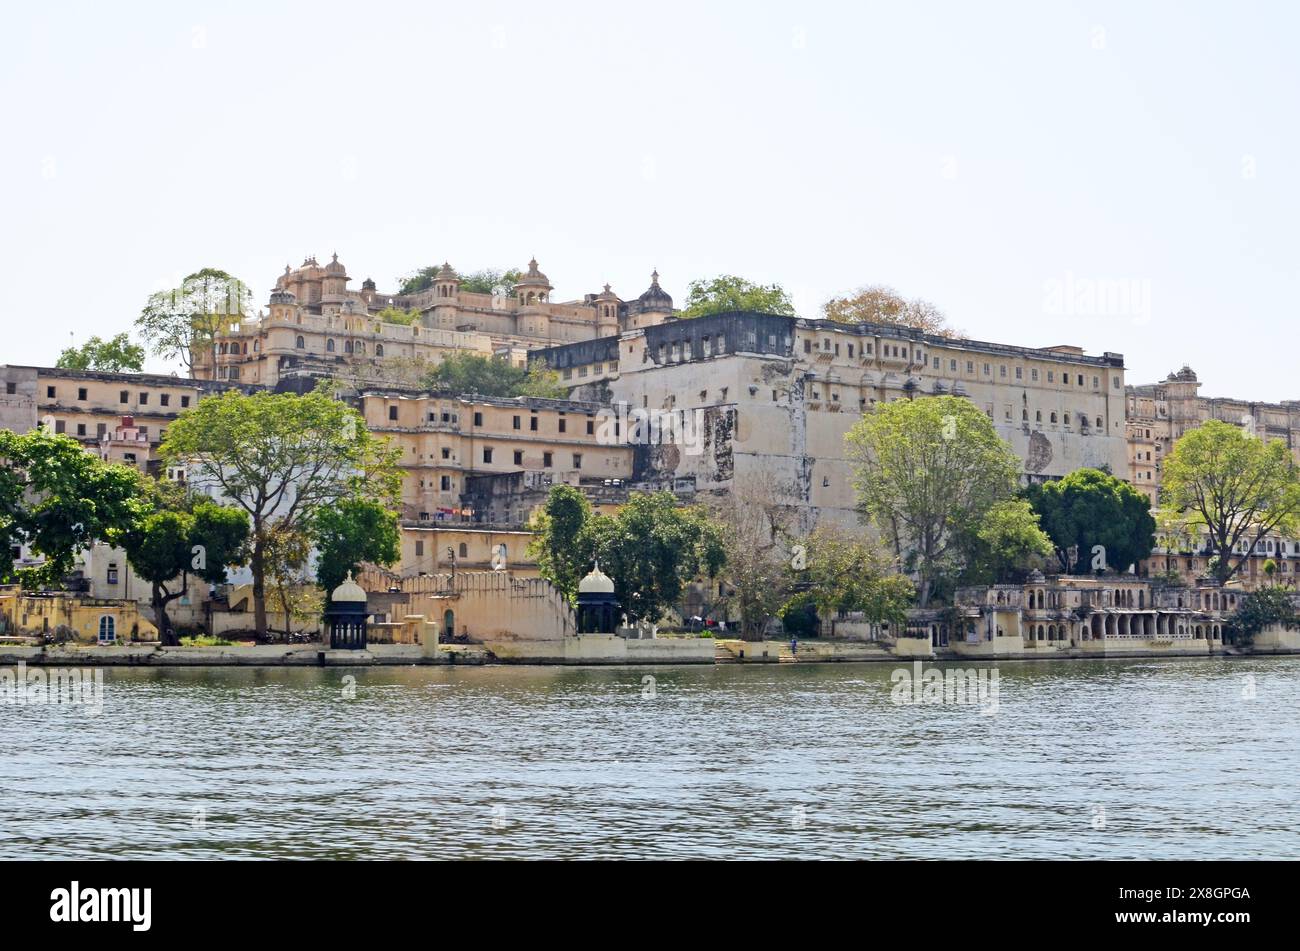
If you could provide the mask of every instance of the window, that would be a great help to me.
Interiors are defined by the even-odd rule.
[[[1055,381],[1055,377],[1054,372],[1049,370],[1047,373],[1047,382],[1051,383]]]
[[[573,466],[574,470],[582,468],[582,458],[583,458],[581,453],[574,453],[572,459],[573,457]]]
[[[86,427],[84,423],[78,423],[77,426],[77,436],[86,436]]]
[[[160,394],[160,404],[163,406],[169,406],[170,402],[170,394]]]
[[[440,489],[445,492],[451,490],[451,477],[446,475],[440,476]]]
[[[530,431],[538,431],[538,417],[534,415],[530,417]]]
[[[1120,378],[1117,376],[1112,376],[1112,389],[1120,389]]]
[[[83,401],[87,399],[87,388],[78,388],[78,400]]]
[[[983,375],[989,376],[991,372],[991,368],[989,363],[983,363]]]
[[[809,339],[805,338],[803,342],[804,346],[804,352],[807,354],[811,353],[811,342]]]
[[[442,447],[441,452],[441,457],[444,459],[450,459],[450,447]]]
[[[116,563],[110,563],[108,566],[106,576],[106,583],[110,585],[117,585],[119,582],[119,570]]]
[[[335,342],[332,338],[327,341],[326,351],[330,353],[335,352],[336,347]]]
[[[417,540],[415,543],[415,553],[416,557],[422,557],[424,553],[424,544],[422,540]]]
[[[305,349],[305,341],[303,335],[298,335],[296,338],[295,347],[298,349]]]
[[[115,641],[115,617],[108,615],[104,615],[99,618],[98,637],[99,643],[111,643]]]
[[[102,437],[106,432],[106,428],[107,428],[105,423],[97,423],[97,436]]]
[[[521,430],[521,417],[518,415],[514,415],[512,421],[512,426],[514,430]]]
[[[594,435],[594,419],[588,416],[586,423],[586,431],[588,435]]]
[[[384,356],[384,348],[382,344],[377,344],[375,352],[376,356],[380,357]]]
[[[53,399],[56,395],[56,388],[53,386],[47,386],[47,398]]]
[[[129,391],[120,391],[119,398],[120,403],[125,404],[129,403]]]
[[[56,420],[55,431],[58,435],[66,432],[66,422],[63,420]]]
[[[12,396],[18,392],[18,384],[11,380],[10,380],[5,383],[5,392]]]
[[[181,398],[181,408],[187,408],[190,403],[190,397],[187,395],[182,395]]]
[[[466,543],[462,542],[458,545],[458,556],[465,559],[468,555],[468,548]]]
[[[388,416],[389,420],[397,421],[398,417],[398,408],[396,405],[388,407]]]
[[[1007,367],[1004,365],[1000,365],[1000,378],[1007,378]]]
[[[957,369],[957,360],[953,359],[950,362],[950,372],[956,373]]]
[[[522,466],[524,454],[522,450],[515,450],[513,454],[513,461],[515,466]]]
[[[473,413],[473,424],[476,428],[483,425],[483,419],[482,412],[477,411]]]
[[[558,431],[562,433],[566,432],[566,427],[567,421],[564,416],[560,416],[558,420]]]
[[[854,344],[847,344],[847,354],[849,358],[854,357]]]
[[[966,361],[966,373],[974,373],[974,365],[973,361]]]
[[[1039,369],[1035,368],[1031,370],[1031,381],[1036,382],[1039,380]]]
[[[553,454],[550,452],[543,452],[543,468],[551,468],[553,464]]]
[[[490,446],[483,449],[483,462],[490,464],[493,460],[493,450]]]

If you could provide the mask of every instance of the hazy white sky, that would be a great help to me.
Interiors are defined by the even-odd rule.
[[[0,100],[6,144],[0,151],[0,245],[9,302],[0,362],[50,364],[67,341],[127,330],[149,293],[205,265],[227,269],[252,285],[260,304],[283,266],[338,251],[356,286],[368,275],[390,290],[398,276],[445,258],[462,270],[523,265],[534,253],[564,300],[610,283],[625,298],[641,293],[654,266],[680,301],[690,279],[725,272],[785,285],[807,317],[830,295],[876,281],[936,302],[968,336],[1036,347],[1064,343],[1125,354],[1131,382],[1152,382],[1187,361],[1199,372],[1205,394],[1268,400],[1300,398],[1295,372],[1300,210],[1300,70],[1293,47],[1300,16],[1293,2],[749,3],[244,3],[72,4],[10,4],[0,36]]]

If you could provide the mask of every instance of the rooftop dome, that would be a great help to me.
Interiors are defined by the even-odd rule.
[[[578,588],[578,594],[613,594],[615,586],[613,580],[599,570],[598,561],[590,573],[581,579]]]
[[[651,286],[637,299],[646,309],[672,309],[672,298],[659,286],[659,276],[657,269],[652,272],[651,279]]]
[[[366,593],[353,579],[351,571],[349,571],[344,582],[334,589],[331,595],[331,602],[364,602],[368,599]]]
[[[452,269],[448,262],[444,262],[435,277],[435,281],[459,281],[459,278],[454,269]]]
[[[333,253],[331,262],[325,266],[325,271],[332,273],[345,273],[345,267],[339,262],[337,252]]]
[[[596,300],[606,300],[615,301],[619,300],[618,296],[611,289],[611,285],[608,283],[604,284],[602,293],[596,296]]]
[[[291,292],[284,290],[278,290],[271,293],[270,298],[270,304],[286,305],[294,303],[296,299],[295,295]]]
[[[551,287],[549,280],[546,275],[539,270],[537,260],[534,258],[529,261],[529,270],[520,280],[516,282],[516,287],[523,286],[543,286],[549,288]]]

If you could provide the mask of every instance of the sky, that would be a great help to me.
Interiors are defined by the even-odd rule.
[[[51,365],[68,342],[127,331],[149,295],[206,266],[241,276],[262,305],[283,266],[338,253],[357,289],[367,276],[391,292],[400,276],[445,259],[461,271],[524,266],[534,254],[563,301],[610,285],[625,299],[642,293],[653,268],[680,303],[691,280],[726,273],[787,288],[801,316],[817,317],[825,299],[874,283],[934,302],[968,337],[1026,346],[1072,345],[1125,354],[1129,383],[1155,382],[1186,363],[1199,372],[1203,395],[1274,401],[1300,398],[1293,366],[1300,306],[1300,64],[1293,52],[1300,12],[1296,3],[1086,2],[590,3],[241,3],[48,3],[9,6],[0,36],[0,251],[8,302],[0,363]]]

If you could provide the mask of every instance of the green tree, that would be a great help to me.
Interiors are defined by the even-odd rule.
[[[404,310],[394,307],[387,307],[376,314],[374,319],[382,322],[407,326],[414,324],[420,318],[420,313],[417,309]]]
[[[337,504],[320,507],[312,523],[311,533],[318,555],[315,571],[316,582],[326,595],[343,582],[349,572],[356,573],[363,562],[386,566],[393,565],[400,557],[400,532],[397,513],[382,503],[367,497],[356,496],[342,499]]]
[[[167,612],[168,603],[187,594],[190,575],[212,585],[226,581],[226,569],[245,563],[250,520],[245,512],[234,507],[218,505],[202,497],[191,496],[157,483],[149,493],[150,501],[156,508],[124,534],[122,545],[136,574],[151,584],[151,606],[163,645],[177,645],[179,640]]]
[[[1039,516],[1025,499],[1015,498],[998,502],[987,511],[969,540],[963,581],[968,584],[1014,583],[1023,580],[1030,570],[1041,567],[1054,553],[1053,542],[1041,528]]]
[[[627,504],[614,515],[593,514],[590,507],[575,503],[572,487],[555,486],[542,514],[533,526],[537,536],[529,548],[538,560],[540,573],[571,600],[577,595],[577,583],[596,560],[615,583],[615,596],[629,620],[655,619],[680,602],[686,584],[697,577],[715,578],[726,559],[720,529],[701,509],[679,508],[671,491],[651,494],[632,493]]]
[[[459,291],[486,294],[492,294],[496,288],[502,287],[508,295],[514,286],[523,276],[521,271],[516,269],[485,269],[460,276]],[[414,294],[432,287],[442,265],[430,265],[398,280],[399,286],[398,295]]]
[[[564,398],[568,391],[559,384],[558,375],[542,367],[530,369],[515,366],[502,359],[466,352],[451,352],[425,377],[424,385],[430,389],[454,393],[511,398],[521,396],[548,398]]]
[[[998,435],[988,417],[963,397],[943,396],[880,403],[851,429],[845,438],[861,509],[893,543],[897,554],[913,563],[919,580],[918,604],[927,607],[936,582],[946,572],[961,569],[962,542],[972,536],[991,507],[1015,493],[1021,466],[1018,457]]]
[[[152,294],[134,325],[149,344],[155,355],[167,359],[179,359],[189,372],[211,349],[216,336],[252,310],[252,293],[243,282],[222,270],[205,268],[186,277],[180,287]]]
[[[934,305],[921,299],[906,300],[892,288],[882,285],[871,285],[860,288],[848,295],[830,299],[823,306],[823,314],[828,319],[847,324],[866,323],[890,325],[917,329],[927,333],[950,338],[961,337],[960,333],[949,326],[942,312]]]
[[[913,603],[916,592],[911,580],[897,572],[897,560],[865,540],[838,529],[820,527],[808,537],[806,579],[808,588],[804,596],[815,605],[819,617],[833,621],[839,613],[862,612],[867,621],[889,623],[894,630],[906,623],[907,610]]]
[[[725,555],[724,581],[726,586],[723,601],[729,615],[739,621],[741,638],[745,640],[762,640],[769,620],[782,612],[796,578],[793,524],[795,515],[788,506],[782,505],[769,482],[737,481],[727,497],[715,500],[714,517],[720,526]]]
[[[729,275],[721,275],[708,280],[691,281],[685,307],[678,316],[690,318],[735,311],[748,311],[791,316],[795,316],[795,308],[788,295],[779,284],[759,285],[740,277]]]
[[[139,472],[129,467],[107,464],[86,452],[76,440],[41,427],[22,435],[0,428],[0,537],[7,539],[6,552],[14,545],[28,545],[34,554],[44,558],[43,564],[16,570],[11,552],[0,565],[5,583],[16,579],[29,588],[55,585],[73,569],[76,555],[98,539],[115,545],[146,511]]]
[[[1155,545],[1156,521],[1150,510],[1149,499],[1129,484],[1097,469],[1087,468],[1077,470],[1060,479],[1029,486],[1024,492],[1051,540],[1062,572],[1087,573],[1104,568],[1122,571],[1148,557]]]
[[[1213,419],[1181,436],[1165,460],[1161,496],[1162,506],[1187,515],[1191,524],[1206,533],[1215,556],[1210,568],[1219,584],[1225,583],[1241,569],[1258,542],[1270,534],[1293,535],[1300,529],[1300,471],[1283,441],[1264,441],[1230,424]]]
[[[145,349],[131,342],[128,334],[124,332],[106,341],[97,336],[92,336],[79,347],[70,347],[63,350],[56,361],[56,367],[63,369],[115,372],[140,372],[143,368]]]
[[[1239,598],[1237,609],[1229,620],[1229,626],[1239,643],[1248,646],[1265,627],[1277,624],[1291,628],[1298,623],[1292,592],[1282,587],[1269,585],[1262,587]]]
[[[401,478],[396,462],[397,452],[369,434],[359,413],[331,397],[325,385],[303,396],[263,392],[247,395],[232,391],[203,400],[169,426],[160,453],[171,462],[189,461],[192,481],[211,484],[229,501],[246,511],[251,521],[251,567],[256,631],[259,638],[266,637],[266,587],[268,542],[272,531],[306,530],[320,509],[363,494],[395,509]]]

